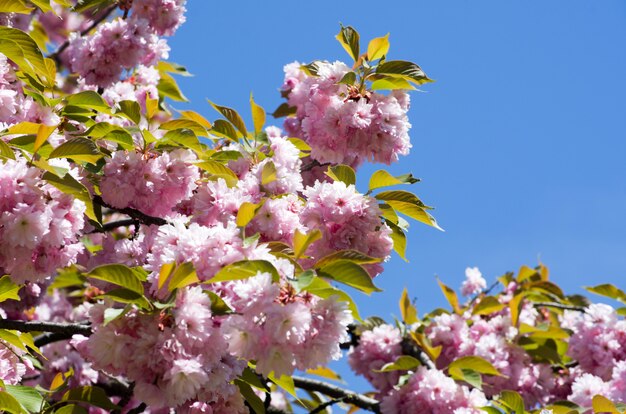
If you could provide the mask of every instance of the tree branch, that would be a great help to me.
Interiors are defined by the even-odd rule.
[[[102,233],[111,231],[116,229],[120,227],[127,227],[133,225],[138,224],[138,220],[131,218],[103,224],[101,228],[97,228],[91,232],[94,233]]]
[[[316,408],[309,412],[309,414],[317,414],[321,413],[327,408],[335,404],[340,403],[345,401],[345,397],[340,397],[342,398],[338,398],[327,401],[317,406]]]
[[[99,205],[129,216],[133,219],[147,225],[155,224],[160,226],[169,223],[164,219],[159,217],[155,217],[145,214],[138,210],[131,208],[124,208],[122,209],[116,208],[106,203],[101,197],[97,195],[93,197],[93,202]]]
[[[299,388],[310,391],[316,391],[335,399],[341,399],[345,402],[356,406],[362,409],[376,413],[380,413],[379,408],[379,402],[374,399],[358,393],[321,381],[297,376],[293,376],[294,385]]]
[[[21,332],[45,332],[62,335],[68,335],[68,338],[75,334],[79,334],[87,336],[91,335],[92,333],[91,327],[87,324],[83,323],[65,323],[43,322],[31,321],[33,322],[20,321],[5,319],[0,319],[0,329],[17,330]]]
[[[585,312],[587,308],[580,306],[563,304],[555,302],[535,302],[534,301],[533,306],[538,307],[550,307],[565,310],[570,310],[574,311]]]
[[[418,345],[412,338],[404,336],[401,343],[402,353],[406,355],[412,356],[418,359],[422,365],[430,369],[436,369],[436,366],[434,362]]]
[[[117,7],[117,3],[105,10],[99,17],[95,18],[89,26],[85,29],[80,32],[80,35],[83,36],[87,34],[98,25],[109,17]],[[70,40],[67,40],[53,53],[48,57],[55,61],[59,66],[60,62],[60,56],[70,44]]]

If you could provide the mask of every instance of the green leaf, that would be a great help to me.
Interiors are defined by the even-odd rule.
[[[19,301],[20,299],[18,293],[21,288],[22,287],[14,283],[8,275],[5,275],[0,278],[0,303],[5,301],[11,299]]]
[[[404,260],[408,262],[406,255],[406,247],[407,243],[406,240],[406,236],[404,232],[400,227],[389,220],[385,219],[385,223],[391,228],[392,232],[390,236],[393,242],[393,247],[395,252]]]
[[[57,127],[58,126],[51,126],[40,124],[35,138],[33,150],[35,154],[47,140]]]
[[[80,406],[74,404],[70,404],[60,408],[53,413],[58,414],[88,414],[88,411],[84,408]]]
[[[505,404],[509,408],[514,411],[515,414],[524,414],[525,412],[524,402],[522,398],[518,393],[513,391],[505,390],[500,393],[498,400],[498,402]]]
[[[106,394],[106,392],[101,388],[93,386],[86,386],[82,387],[78,387],[70,390],[64,394],[62,401],[67,401],[84,402],[94,406],[102,408],[106,410],[111,410],[120,409],[117,405],[113,404]]]
[[[188,100],[183,94],[180,89],[177,83],[173,77],[167,73],[161,72],[160,75],[161,77],[157,85],[157,89],[161,96],[169,98],[178,101],[183,102],[187,102]]]
[[[139,124],[141,120],[141,108],[138,102],[129,100],[125,100],[118,103],[121,113],[125,115],[126,118],[134,122],[135,124]]]
[[[5,388],[7,393],[13,396],[21,405],[24,408],[30,412],[37,413],[41,411],[41,409],[47,405],[41,394],[31,387],[16,385],[6,385]]]
[[[437,279],[439,285],[444,295],[449,303],[453,309],[455,313],[460,314],[461,310],[459,304],[458,297],[455,291],[451,288],[444,284],[441,280]]]
[[[220,296],[213,292],[206,290],[203,292],[208,295],[210,299],[211,305],[211,310],[212,314],[217,315],[224,315],[233,313],[233,311],[228,305]]]
[[[406,287],[405,287],[401,295],[399,303],[401,313],[402,321],[407,324],[410,325],[418,322],[417,311],[416,307],[412,303],[408,295],[408,291]]]
[[[236,224],[240,227],[244,227],[249,224],[249,223],[255,216],[260,208],[264,204],[262,203],[256,204],[248,202],[243,202],[240,207],[237,213],[236,220]]]
[[[382,258],[377,258],[368,256],[361,252],[354,250],[340,250],[323,257],[316,262],[315,267],[319,268],[338,261],[343,260],[348,260],[354,263],[361,264],[367,264],[378,263],[382,261]]]
[[[401,78],[419,85],[425,83],[432,82],[417,64],[410,62],[397,60],[399,61],[387,61],[379,65],[376,70],[376,74],[383,74]]]
[[[266,114],[265,110],[254,101],[252,93],[250,96],[250,102],[252,115],[255,134],[256,135],[260,134],[266,121]]]
[[[347,72],[337,84],[339,84],[354,85],[357,79],[356,74],[353,72]]]
[[[188,119],[178,119],[174,120],[168,121],[159,126],[160,129],[166,130],[187,129],[193,131],[196,135],[201,136],[207,136],[207,128],[201,124],[194,120]]]
[[[493,313],[498,312],[506,307],[506,304],[500,303],[495,297],[491,296],[486,296],[481,299],[479,303],[474,306],[472,313],[474,315],[489,315]]]
[[[312,148],[304,141],[302,139],[296,138],[288,138],[289,143],[290,142],[298,149],[302,152],[310,152]]]
[[[66,107],[73,107],[82,108],[99,112],[103,112],[109,114],[111,113],[111,108],[97,92],[93,91],[85,91],[70,95],[66,99]]]
[[[349,260],[339,260],[337,261],[322,267],[318,270],[318,275],[322,277],[328,278],[347,285],[359,290],[369,295],[373,292],[380,292],[381,290],[375,286],[368,272],[361,266]]]
[[[128,312],[126,308],[122,309],[118,308],[108,308],[104,310],[103,317],[103,325],[105,326],[109,324],[111,322],[121,317]]]
[[[261,183],[262,185],[266,185],[276,180],[277,178],[277,173],[275,165],[272,161],[269,161],[263,165],[261,179]]]
[[[195,122],[203,127],[207,129],[211,129],[212,125],[208,120],[198,113],[194,111],[188,110],[179,110],[179,113],[186,119],[191,120]]]
[[[471,369],[466,369],[464,368],[460,370],[460,375],[455,379],[459,380],[464,381],[469,384],[473,387],[478,389],[482,389],[482,378],[480,373]]]
[[[378,370],[374,370],[374,372],[387,372],[403,370],[412,370],[420,366],[421,364],[419,360],[411,356],[407,355],[400,355],[394,362],[388,363],[384,365]]]
[[[27,410],[24,410],[18,401],[11,395],[5,391],[0,391],[0,411],[6,412],[12,414],[28,414]]]
[[[298,108],[294,107],[293,107],[286,103],[283,103],[279,105],[279,106],[272,114],[273,118],[278,118],[291,116],[296,114]]]
[[[236,262],[226,266],[216,273],[214,277],[209,280],[208,283],[215,283],[219,282],[246,279],[255,276],[259,273],[271,273],[273,281],[278,282],[280,278],[277,270],[269,261],[263,260],[245,260],[243,261]]]
[[[296,260],[300,258],[306,251],[311,244],[318,240],[322,238],[322,233],[318,228],[307,233],[301,233],[299,229],[294,232],[293,241],[294,256]]]
[[[420,180],[415,178],[410,174],[395,177],[384,170],[378,170],[372,174],[369,183],[369,190],[371,191],[378,188],[397,185],[402,184],[414,184]],[[421,201],[417,197],[410,193],[408,193],[414,196],[417,201],[421,203]],[[391,191],[386,193],[392,193]]]
[[[102,295],[99,295],[98,298],[102,298],[107,297],[117,302],[128,304],[135,304],[142,308],[146,309],[150,309],[150,304],[146,297],[143,295],[134,291],[124,288],[120,288],[116,289],[113,289]]]
[[[76,12],[81,13],[88,10],[92,9],[101,10],[105,7],[113,3],[115,0],[79,0],[75,6],[73,7],[73,11]]]
[[[585,287],[585,289],[592,293],[607,297],[626,303],[626,293],[612,284],[601,284],[603,285],[598,285],[594,287]]]
[[[229,186],[235,185],[239,179],[235,173],[229,168],[223,164],[219,162],[211,160],[203,160],[205,161],[200,161],[194,164],[199,168],[208,172],[213,176],[224,179]]]
[[[30,14],[34,9],[27,6],[27,4],[22,0],[0,0],[0,13],[9,13]]]
[[[340,32],[336,36],[336,38],[349,55],[352,57],[355,62],[359,59],[360,52],[359,45],[359,34],[355,29],[350,26],[347,27],[341,26]]]
[[[350,167],[346,165],[339,165],[330,167],[329,166],[329,170],[325,173],[335,181],[340,181],[348,185],[354,185],[356,182],[356,175],[354,170]]]
[[[481,357],[475,356],[467,356],[456,359],[448,367],[448,371],[451,377],[457,379],[463,379],[464,376],[461,370],[465,369],[474,371],[483,374],[497,376],[503,376],[490,362]]]
[[[413,204],[421,208],[430,208],[423,203],[416,195],[410,192],[401,190],[393,190],[391,191],[386,191],[378,193],[375,197],[376,199],[386,201],[395,201],[405,203]]]
[[[239,379],[235,379],[234,384],[238,387],[241,394],[249,405],[254,411],[252,412],[259,414],[265,414],[266,412],[264,403],[261,399],[253,390],[249,384]]]
[[[190,149],[200,154],[205,150],[194,132],[189,129],[183,128],[169,131],[163,136],[162,140],[166,142],[168,141],[179,145],[185,148]]]
[[[45,87],[53,87],[55,82],[55,78],[50,78],[49,70],[45,63],[44,58],[39,48],[34,40],[29,35],[18,29],[0,26],[0,52],[7,56],[11,60],[25,73],[33,77],[41,80]]]
[[[373,61],[381,58],[387,55],[390,46],[389,39],[389,33],[382,37],[374,38],[369,42],[367,52],[367,56],[368,60]]]
[[[61,178],[49,172],[45,172],[42,178],[61,191],[65,193],[73,196],[77,199],[85,203],[86,207],[86,211],[85,214],[94,221],[99,222],[99,220],[95,213],[91,197],[86,187],[75,179],[69,174],[67,174]]]
[[[305,271],[297,275],[297,276],[294,280],[290,280],[290,282],[296,289],[298,293],[308,288],[316,277],[316,273],[313,269],[309,269]]]
[[[441,231],[444,231],[438,224],[434,217],[427,212],[425,208],[413,203],[391,200],[386,200],[386,203],[392,207],[396,211],[423,223],[433,227]]]
[[[291,376],[286,375],[282,375],[279,377],[275,376],[274,372],[272,372],[268,375],[268,379],[269,379],[292,396],[297,398],[294,382]]]
[[[200,281],[197,275],[193,265],[191,262],[186,262],[177,266],[174,271],[169,281],[168,288],[171,291],[178,288],[183,288],[192,284],[199,283]]]
[[[240,115],[233,109],[228,107],[217,105],[210,101],[208,101],[213,108],[221,114],[231,123],[235,126],[235,127],[244,137],[247,136],[247,130],[244,122]]]
[[[592,407],[595,413],[603,413],[620,414],[621,412],[617,408],[614,403],[605,397],[601,395],[595,395],[592,400]]]
[[[49,159],[56,158],[69,158],[75,161],[82,161],[94,164],[104,156],[98,149],[94,142],[88,139],[79,137],[68,140],[53,150],[48,157]]]
[[[31,2],[44,12],[54,12],[50,4],[50,0],[30,0]]]
[[[320,366],[313,369],[307,369],[306,372],[308,374],[317,376],[328,379],[334,380],[340,382],[344,382],[339,374],[327,367]]]
[[[87,277],[105,281],[128,289],[142,295],[144,294],[144,288],[142,282],[134,271],[125,265],[119,264],[107,264],[96,267],[86,275]]]
[[[13,151],[9,145],[4,142],[4,140],[0,139],[0,157],[15,160],[15,155]]]
[[[94,125],[86,131],[83,135],[98,139],[103,139],[117,143],[127,150],[134,150],[134,144],[133,139],[129,132],[120,127],[105,122],[101,122]]]
[[[239,142],[239,137],[234,127],[228,122],[224,120],[220,119],[214,122],[212,127],[211,132],[216,135],[230,140],[234,142]]]
[[[373,91],[382,90],[412,90],[416,89],[411,83],[406,80],[402,78],[397,78],[389,76],[383,76],[377,75],[377,79],[372,82],[370,87]]]
[[[496,408],[488,406],[484,406],[486,407],[480,407],[479,409],[489,414],[502,414],[502,412]]]

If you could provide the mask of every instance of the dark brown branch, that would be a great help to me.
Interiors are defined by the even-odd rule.
[[[432,360],[418,345],[412,338],[405,336],[402,341],[401,344],[403,354],[407,355],[412,356],[419,360],[421,364],[429,369],[436,369],[436,365]]]
[[[71,339],[74,334],[72,333],[62,333],[59,332],[55,333],[45,333],[38,336],[34,338],[34,342],[35,346],[40,347],[56,342]]]
[[[116,4],[110,7],[99,16],[93,20],[91,24],[86,28],[80,32],[80,35],[83,36],[89,33],[93,29],[109,17],[117,7]],[[48,57],[53,59],[59,66],[60,64],[60,55],[66,50],[71,41],[67,40],[52,54]]]
[[[321,381],[297,376],[293,376],[294,385],[299,388],[310,391],[315,391],[335,399],[341,399],[345,402],[353,405],[365,410],[376,413],[380,413],[378,401],[374,399],[358,393]]]
[[[138,224],[138,219],[125,219],[117,221],[104,224],[101,228],[97,228],[91,232],[93,233],[102,233],[111,231],[116,229],[120,227],[126,227]]]
[[[5,319],[0,319],[0,329],[17,330],[21,332],[44,332],[67,335],[80,334],[87,336],[91,335],[92,331],[89,325],[81,323],[65,323],[43,322],[31,321],[33,322],[20,321]]]
[[[150,216],[141,212],[141,211],[135,209],[129,208],[118,209],[106,203],[101,197],[97,195],[93,197],[93,202],[101,206],[118,212],[129,216],[133,219],[147,225],[155,224],[160,226],[168,223],[165,219],[157,217]]]
[[[563,304],[555,302],[535,302],[534,301],[533,306],[538,307],[550,307],[558,309],[576,311],[583,312],[587,311],[585,307],[573,305]]]

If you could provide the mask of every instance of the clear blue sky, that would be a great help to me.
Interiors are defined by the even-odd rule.
[[[253,91],[257,102],[271,112],[281,101],[277,88],[282,84],[282,65],[292,61],[349,59],[334,38],[341,22],[359,29],[362,40],[390,33],[391,49],[389,58],[416,61],[436,83],[424,86],[425,93],[413,93],[411,113],[413,151],[390,170],[395,173],[411,172],[424,181],[411,187],[425,202],[436,207],[435,214],[446,233],[413,222],[409,236],[408,265],[395,256],[376,282],[385,291],[371,298],[356,296],[363,314],[398,315],[397,300],[404,286],[408,287],[421,313],[446,304],[435,282],[435,275],[457,288],[467,266],[478,266],[489,281],[523,264],[534,265],[540,260],[550,267],[552,278],[570,293],[581,292],[580,286],[610,282],[626,289],[626,45],[626,4],[623,0],[483,1],[320,1],[314,2],[189,0],[187,22],[171,40],[171,60],[186,66],[196,77],[178,79],[193,108],[212,119],[217,118],[204,99],[236,108],[249,117],[248,95]],[[361,169],[359,183],[365,187],[370,173],[381,166]]]

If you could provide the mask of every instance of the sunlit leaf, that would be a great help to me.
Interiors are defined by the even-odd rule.
[[[21,288],[22,287],[14,283],[8,275],[5,275],[0,278],[0,303],[6,300],[11,299],[19,301],[20,299],[18,293]]]
[[[105,281],[128,289],[139,294],[144,294],[144,287],[136,273],[133,270],[126,266],[121,264],[107,264],[96,267],[87,273],[87,277]]]
[[[56,158],[69,158],[75,161],[82,161],[94,164],[104,156],[98,149],[92,140],[80,137],[73,138],[65,142],[53,150],[48,157],[49,159]]]
[[[387,372],[403,370],[412,370],[420,366],[421,364],[419,360],[411,356],[407,355],[400,355],[394,362],[388,363],[384,365],[378,370],[373,370],[376,372]]]
[[[216,273],[208,282],[213,283],[236,280],[246,279],[255,276],[260,273],[270,273],[272,276],[272,280],[276,282],[279,280],[279,275],[277,270],[269,261],[263,260],[245,260],[243,261],[239,261],[226,266]]]
[[[369,273],[361,266],[349,260],[339,260],[319,268],[318,275],[342,283],[359,290],[369,295],[373,292],[379,292],[381,290],[375,286]]]
[[[298,229],[294,232],[293,241],[294,255],[296,259],[299,259],[306,251],[311,244],[318,240],[322,237],[322,232],[318,229],[313,230],[306,233],[302,233]]]
[[[390,46],[389,40],[389,33],[382,37],[375,38],[370,41],[368,45],[367,54],[367,58],[371,61],[376,60],[381,58],[387,54]]]
[[[416,307],[412,303],[409,297],[407,288],[404,288],[399,303],[401,314],[402,319],[406,324],[410,325],[418,322],[417,311]]]
[[[340,181],[348,185],[354,185],[356,182],[356,174],[354,170],[350,167],[346,165],[338,165],[336,166],[331,166],[326,173],[331,178],[336,181]]]
[[[360,54],[359,43],[359,34],[355,29],[350,26],[347,27],[341,26],[340,32],[336,36],[336,38],[349,55],[353,58],[354,62],[358,60]]]

